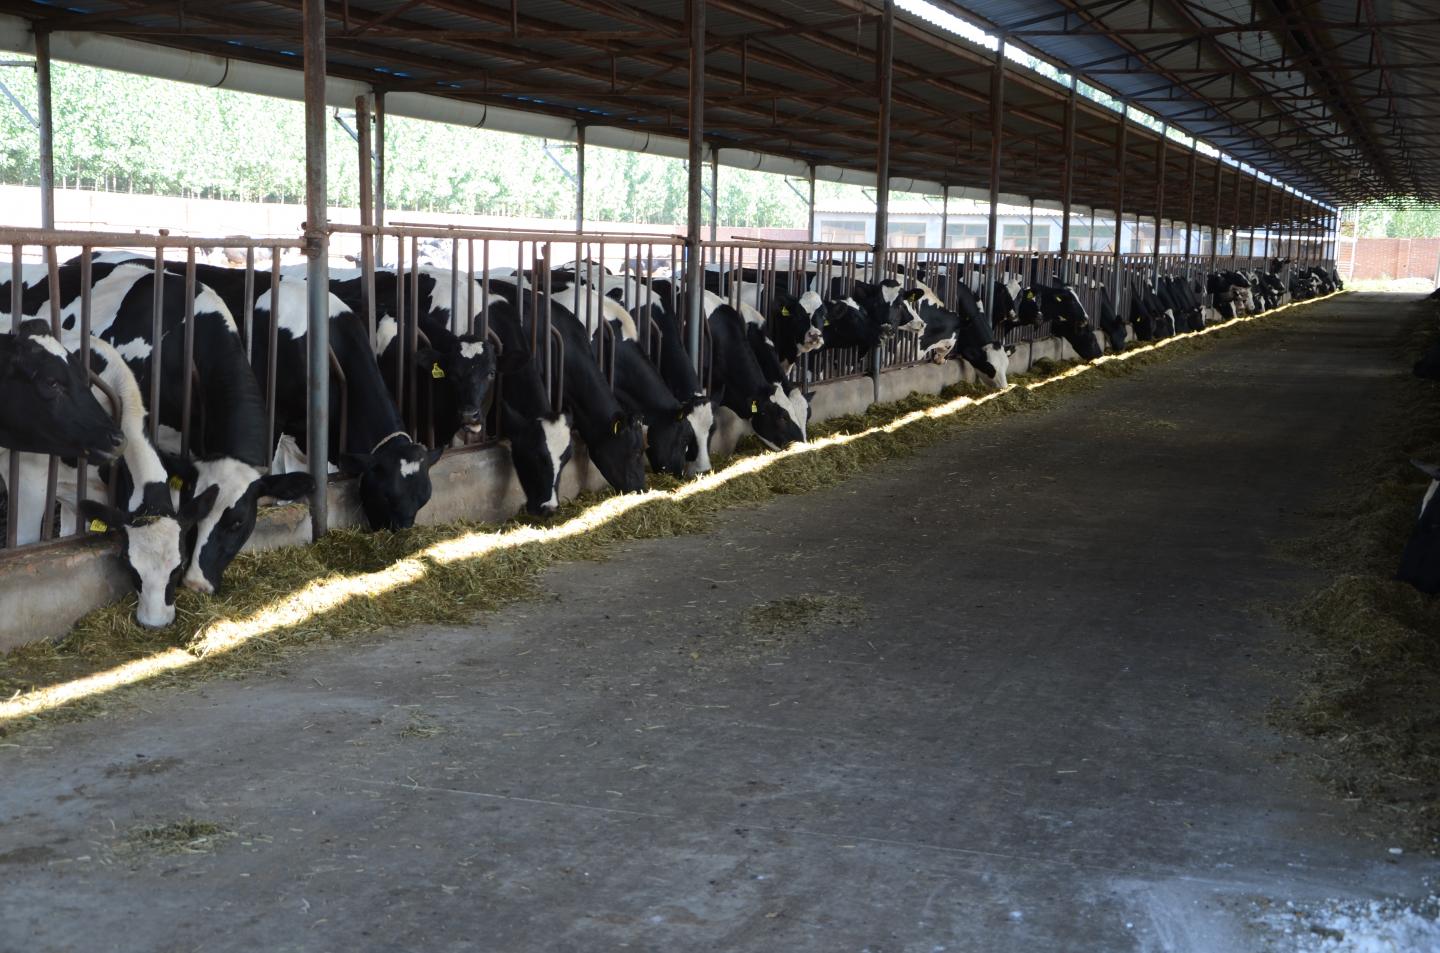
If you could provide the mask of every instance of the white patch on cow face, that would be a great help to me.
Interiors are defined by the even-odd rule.
[[[1422,502],[1419,513],[1423,516],[1425,510],[1440,487],[1440,480],[1432,480]]]
[[[842,303],[857,312],[862,310],[858,304],[852,297],[848,296],[842,299]]]
[[[373,351],[376,356],[383,355],[398,334],[398,323],[393,317],[385,316],[377,321],[373,344]]]
[[[803,354],[817,350],[823,346],[824,342],[823,332],[818,328],[812,327],[807,330],[804,338],[797,347],[798,353]]]
[[[1008,385],[1009,352],[1000,344],[993,343],[986,346],[987,357],[990,364],[995,370],[995,375],[987,380],[997,390],[1004,390]]]
[[[460,352],[463,359],[472,359],[480,357],[484,353],[485,347],[483,341],[461,341]]]
[[[804,310],[808,317],[813,318],[815,314],[823,305],[823,300],[821,296],[812,290],[802,294],[798,300],[800,307]]]
[[[421,465],[419,461],[401,461],[399,469],[401,477],[411,477],[417,475],[421,469]]]
[[[899,296],[901,290],[898,284],[885,283],[881,285],[880,290],[883,301],[888,305],[892,305]]]
[[[742,317],[747,324],[753,325],[759,327],[764,327],[765,323],[764,317],[753,307],[749,304],[742,301],[739,308]]]
[[[1089,320],[1087,311],[1075,290],[1067,286],[1064,290],[1074,301],[1079,308],[1082,317],[1087,321]]]
[[[63,345],[55,338],[48,334],[30,335],[30,339],[48,353],[63,360],[68,361],[69,354]]]
[[[140,581],[137,610],[137,620],[143,626],[157,628],[169,625],[175,618],[175,605],[166,599],[171,574],[180,566],[181,561],[179,524],[174,518],[162,517],[144,524],[126,527],[128,560]]]
[[[143,360],[149,357],[153,350],[151,344],[143,338],[136,338],[116,346],[117,352],[127,361],[134,361]]]
[[[799,398],[800,406],[797,406],[785,392],[782,384],[777,382],[773,385],[772,400],[784,409],[800,431],[803,440],[808,420],[808,403],[798,387],[793,391],[793,395]]]
[[[229,508],[244,496],[261,475],[259,470],[234,458],[225,457],[214,460],[199,461],[195,464],[198,472],[194,488],[194,495],[199,496],[213,485],[219,488],[215,502],[196,527],[196,537],[191,560],[182,583],[191,590],[212,595],[215,588],[205,577],[200,565],[200,557],[216,526]]]
[[[904,324],[900,326],[900,330],[918,334],[922,332],[925,328],[925,322],[920,316],[914,304],[907,299],[903,304],[904,309],[912,318]]]
[[[697,441],[697,455],[695,460],[686,464],[686,476],[692,476],[708,472],[712,466],[709,454],[709,442],[714,423],[714,411],[712,403],[707,399],[699,402],[686,417]]]
[[[1018,277],[1011,275],[1007,275],[1005,282],[1005,286],[1012,299],[1018,301],[1022,291],[1022,283]]]
[[[554,421],[542,418],[540,422],[544,436],[547,452],[551,460],[553,480],[551,497],[540,508],[546,513],[553,513],[558,507],[559,499],[558,492],[565,453],[570,448],[572,437],[568,422],[563,416]]]

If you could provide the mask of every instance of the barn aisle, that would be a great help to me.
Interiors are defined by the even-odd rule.
[[[1346,806],[1316,786],[1262,717],[1287,676],[1271,645],[1289,636],[1264,613],[1314,578],[1274,549],[1314,527],[1307,513],[1339,485],[1338,469],[1382,412],[1376,380],[1399,370],[1389,341],[1411,315],[1409,296],[1345,295],[1213,347],[1076,394],[1057,410],[996,421],[832,489],[730,514],[713,534],[633,545],[606,563],[561,566],[542,579],[549,595],[464,628],[415,630],[294,654],[272,673],[141,695],[106,718],[23,735],[0,755],[0,950],[545,951],[1244,951],[1268,948],[1250,924],[1270,903],[1422,893],[1440,865],[1356,835]],[[228,830],[178,853],[125,834],[189,818]]]

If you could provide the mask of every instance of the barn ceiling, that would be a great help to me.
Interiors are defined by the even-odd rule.
[[[588,126],[609,126],[680,138],[687,134],[688,39],[684,0],[327,0],[328,71],[387,92],[419,92],[467,103],[536,111]],[[877,52],[881,4],[875,0],[707,0],[706,139],[713,147],[746,149],[844,169],[875,170],[878,117]],[[1113,210],[1123,183],[1125,213],[1249,227],[1300,215],[1297,201],[1274,186],[1186,148],[1132,122],[1119,147],[1120,116],[1105,105],[1075,97],[1073,202]],[[979,190],[989,185],[991,51],[903,12],[896,15],[891,175]],[[175,0],[0,0],[0,12],[24,16],[39,31],[94,33],[299,70],[301,0],[233,0],[222,4]],[[1326,132],[1304,130],[1317,106],[1303,86],[1289,115],[1255,121],[1274,144],[1250,149],[1209,137],[1228,152],[1293,182],[1320,198],[1397,193],[1418,157],[1392,158],[1381,136],[1355,146],[1390,164],[1357,165]],[[1069,90],[1011,64],[1004,91],[1002,192],[1058,200]],[[1090,13],[1076,13],[1079,2],[966,3],[994,14],[1028,45],[1062,60],[1061,53],[1124,66],[1164,94],[1174,81],[1148,72],[1136,52],[1121,60],[1105,60],[1119,42],[1150,50],[1162,34],[1104,38],[1104,17],[1137,7],[1125,0],[1087,4]],[[1218,87],[1167,62],[1170,70],[1219,103]],[[1236,78],[1235,123],[1245,118],[1246,80]],[[1211,125],[1175,122],[1205,135]],[[1107,72],[1096,85],[1120,89]],[[1202,51],[1207,66],[1220,52]],[[1168,116],[1145,96],[1144,106]],[[133,71],[146,72],[142,56]]]

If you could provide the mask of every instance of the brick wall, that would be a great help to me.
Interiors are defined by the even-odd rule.
[[[1343,238],[1340,244],[1338,269],[1344,279],[1435,278],[1440,265],[1440,238],[1362,238],[1357,241]]]

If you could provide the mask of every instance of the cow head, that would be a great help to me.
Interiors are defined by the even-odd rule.
[[[194,591],[213,594],[220,592],[222,575],[254,531],[259,501],[263,496],[285,501],[299,499],[313,492],[316,484],[309,473],[262,474],[257,468],[231,457],[191,462],[167,457],[165,467],[182,489],[182,500],[188,500],[214,489],[216,493],[213,505],[194,522],[189,541],[191,558],[183,580],[185,586]]]
[[[420,348],[416,353],[416,367],[418,372],[431,378],[434,383],[448,388],[463,428],[472,433],[480,433],[493,401],[497,367],[494,348],[488,345],[483,336],[466,334],[455,339],[452,346],[444,348]]]
[[[1069,284],[1057,287],[1037,287],[1032,290],[1041,301],[1041,314],[1050,321],[1056,333],[1065,338],[1083,360],[1090,360],[1100,356],[1100,348],[1094,336],[1088,314],[1074,289]]]
[[[684,403],[672,414],[657,413],[644,415],[647,424],[645,447],[646,455],[654,472],[667,474],[679,477],[685,475],[688,461],[694,461],[698,453],[695,447],[697,436],[689,418],[694,409],[691,403]]]
[[[788,336],[794,339],[796,352],[802,355],[818,349],[824,344],[824,337],[820,326],[824,320],[824,302],[820,295],[813,291],[807,291],[798,298],[788,295],[780,297],[777,325],[777,335]]]
[[[901,299],[905,313],[910,317],[902,328],[919,333],[918,349],[920,361],[944,362],[957,343],[957,333],[962,320],[961,316],[946,309],[938,297],[925,285],[917,283],[917,287],[905,292]]]
[[[92,499],[83,501],[78,508],[79,517],[87,523],[92,531],[117,535],[121,545],[121,559],[137,592],[137,621],[144,627],[159,628],[170,624],[175,618],[175,599],[185,562],[183,548],[190,529],[212,509],[218,493],[218,487],[212,487],[182,504],[177,511],[172,502],[170,488],[165,482],[149,483],[139,490],[141,504],[132,513]]]
[[[685,476],[692,476],[708,472],[711,468],[709,453],[710,439],[715,427],[714,402],[701,394],[697,394],[685,403],[691,408],[686,416],[694,438],[687,446],[687,462]]]
[[[526,420],[507,414],[504,431],[510,445],[512,463],[526,498],[526,511],[535,516],[548,515],[555,512],[559,503],[559,486],[564,467],[573,456],[573,442],[570,424],[563,414]]]
[[[398,433],[386,437],[370,453],[348,453],[341,456],[341,472],[357,477],[360,502],[368,524],[373,529],[397,530],[413,527],[417,513],[429,502],[432,491],[429,469],[442,453],[444,448],[429,449],[414,442],[406,434]]]
[[[607,428],[597,439],[587,442],[590,458],[607,482],[619,492],[638,492],[645,490],[645,436],[642,416],[633,413],[617,412],[611,419]]]
[[[91,392],[88,373],[81,363],[79,353],[71,355],[49,331],[48,325],[41,321],[25,321],[16,334],[0,334],[0,446],[27,452],[72,456],[113,457],[122,443],[121,431]]]
[[[805,439],[804,425],[808,420],[808,401],[801,395],[800,400],[806,402],[803,410],[784,392],[783,384],[774,383],[770,392],[762,394],[750,401],[747,414],[740,415],[748,420],[757,437],[770,449],[779,450]]]

